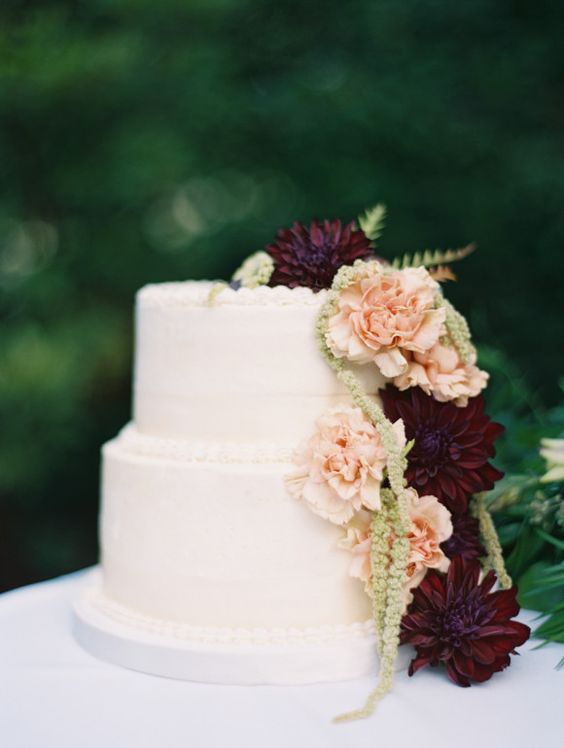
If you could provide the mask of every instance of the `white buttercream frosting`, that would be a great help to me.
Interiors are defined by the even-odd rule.
[[[118,437],[120,446],[130,454],[168,460],[177,460],[190,462],[225,463],[291,463],[295,449],[295,445],[272,442],[258,442],[254,444],[204,441],[196,441],[168,438],[144,434],[137,429],[133,422],[122,429]]]
[[[320,354],[315,336],[315,324],[323,296],[305,288],[289,289],[285,287],[232,290],[227,288],[220,293],[212,307],[206,305],[211,283],[188,283],[147,286],[138,295],[134,389],[134,420],[139,431],[149,435],[202,441],[240,443],[272,442],[297,443],[308,434],[315,419],[328,408],[342,402],[351,402],[347,390],[337,379]],[[358,370],[368,390],[374,393],[381,381],[373,367],[364,367]],[[247,304],[242,299],[253,299],[255,303]]]
[[[97,657],[137,670],[169,677],[202,682],[247,685],[261,684],[286,685],[315,683],[363,677],[376,671],[378,664],[374,627],[371,621],[341,625],[256,628],[201,627],[148,616],[108,598],[101,586],[97,569],[86,575],[84,587],[74,606],[73,629],[78,642]]]
[[[135,629],[150,632],[163,636],[211,645],[218,644],[227,644],[239,646],[260,645],[321,643],[329,641],[346,640],[356,637],[366,637],[376,635],[373,619],[349,624],[310,626],[297,627],[293,626],[283,627],[279,626],[246,628],[234,627],[195,626],[188,623],[181,623],[141,614],[107,597],[99,587],[93,586],[85,591],[91,604],[113,620]]]
[[[289,469],[293,449],[312,431],[316,419],[330,407],[352,401],[320,354],[315,337],[315,319],[326,295],[303,288],[223,289],[209,307],[210,281],[147,285],[137,296],[136,343],[133,422],[104,447],[101,528],[104,600],[130,622],[159,621],[176,630],[199,628],[285,631],[357,626],[371,617],[370,602],[360,581],[349,577],[349,554],[338,547],[341,530],[311,513],[305,505],[287,494],[283,478]],[[380,381],[367,366],[360,374],[368,391],[376,392]]]
[[[323,290],[316,292],[306,287],[289,288],[285,286],[248,288],[242,287],[236,290],[226,285],[214,299],[213,306],[233,305],[238,306],[313,306],[319,308],[327,296],[327,291]],[[137,295],[137,302],[140,307],[151,306],[156,306],[169,308],[175,306],[208,306],[209,293],[215,284],[210,281],[186,281],[155,284],[149,284],[140,289]]]
[[[104,448],[103,499],[101,526],[102,557],[105,591],[109,597],[134,610],[153,617],[199,626],[253,627],[338,625],[363,621],[370,617],[370,604],[360,582],[349,577],[349,554],[336,546],[342,532],[311,513],[305,505],[286,494],[283,478],[290,466],[285,463],[221,463],[175,460],[129,452],[127,444],[118,439]]]

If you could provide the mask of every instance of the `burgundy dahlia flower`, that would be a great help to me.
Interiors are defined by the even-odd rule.
[[[407,482],[421,494],[435,495],[453,514],[467,511],[468,497],[478,492],[492,489],[495,483],[504,474],[489,463],[489,458],[495,456],[494,441],[505,429],[500,424],[492,422],[483,411],[484,403],[482,396],[470,398],[466,407],[460,407],[448,402],[439,402],[419,388],[412,388],[402,392],[389,385],[380,393],[386,416],[393,421],[402,418],[408,440],[414,440],[414,445],[408,455]]]
[[[322,221],[313,220],[308,227],[298,222],[294,223],[291,228],[278,230],[275,242],[267,246],[266,250],[274,260],[275,268],[269,283],[270,286],[283,285],[293,288],[299,286],[307,286],[315,290],[329,288],[338,269],[343,265],[351,265],[356,259],[368,259],[372,253],[369,240],[363,232],[355,227],[353,221],[343,227],[340,220],[330,221]]]
[[[456,555],[460,555],[467,560],[477,559],[482,556],[486,555],[486,551],[480,540],[480,534],[479,521],[467,513],[456,513],[451,515],[453,530],[452,535],[446,541],[441,544],[441,548],[447,557],[451,559]]]
[[[415,645],[416,655],[409,665],[409,676],[428,665],[434,666],[443,663],[451,680],[458,685],[466,687],[471,685],[471,681],[482,682],[510,665],[510,654],[516,654],[515,647],[522,645],[530,635],[529,627],[511,619],[520,611],[516,598],[517,588],[490,592],[496,580],[495,572],[489,571],[479,584],[481,567],[478,560],[467,561],[457,555],[451,562],[447,574],[430,569],[421,583],[413,592],[413,599],[401,624],[400,642]]]

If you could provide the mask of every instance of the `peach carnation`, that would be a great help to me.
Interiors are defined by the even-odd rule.
[[[453,530],[450,511],[434,496],[427,495],[419,497],[415,489],[407,489],[409,496],[409,505],[410,527],[408,537],[410,545],[410,549],[406,571],[407,576],[406,585],[407,591],[419,585],[429,568],[447,571],[449,564],[449,560],[441,549],[440,544],[450,538]]]
[[[349,570],[350,576],[357,578],[363,581],[368,592],[370,592],[369,588],[369,584],[372,574],[371,551],[371,546],[372,536],[370,527],[371,525],[371,516],[368,511],[360,510],[346,526],[346,534],[338,543],[339,547],[351,552],[352,558]]]
[[[446,312],[444,308],[434,308],[438,284],[423,267],[391,270],[376,262],[366,263],[364,275],[340,292],[338,303],[338,312],[330,318],[326,340],[329,347],[337,358],[346,358],[352,362],[363,364],[374,362],[384,376],[390,378],[399,376],[407,370],[409,352],[424,353],[434,346],[443,332]]]
[[[402,391],[412,387],[420,387],[426,394],[431,395],[439,402],[453,401],[457,406],[466,407],[469,398],[477,396],[486,386],[489,375],[477,367],[474,360],[467,364],[462,361],[455,347],[447,346],[437,343],[429,350],[422,353],[413,353],[409,359],[406,371],[393,379],[393,384]]]
[[[376,428],[365,416],[359,407],[338,406],[317,419],[315,432],[295,453],[296,469],[285,478],[290,493],[295,497],[305,500],[316,514],[336,524],[344,525],[363,507],[374,510],[380,508],[380,489],[387,455]],[[400,446],[405,446],[405,437],[402,420],[398,420],[393,426]]]
[[[429,568],[447,571],[450,561],[441,549],[439,545],[450,537],[453,529],[450,512],[433,496],[425,496],[419,497],[414,489],[407,489],[410,526],[408,536],[410,547],[406,570],[405,591],[405,604],[407,605],[411,597],[410,590],[419,585]],[[339,542],[339,547],[351,551],[352,560],[349,570],[350,575],[365,582],[366,590],[370,593],[370,581],[372,572],[371,559],[371,544],[370,513],[361,511],[345,526],[346,534]]]

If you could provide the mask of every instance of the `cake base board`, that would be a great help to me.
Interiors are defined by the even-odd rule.
[[[81,595],[74,605],[73,628],[76,639],[85,649],[98,658],[130,669],[160,676],[204,683],[243,685],[298,685],[347,680],[376,674],[378,670],[375,634],[366,623],[348,626],[309,628],[306,636],[301,637],[298,629],[289,629],[287,638],[280,629],[271,632],[267,629],[246,630],[238,637],[238,630],[233,630],[233,635],[221,638],[217,633],[230,630],[184,627],[181,634],[158,630],[158,625],[148,626],[148,618],[140,616],[137,625],[132,613],[127,621],[121,620],[101,604],[104,599],[99,570],[89,574]],[[403,652],[401,647],[397,669],[405,669],[410,652]]]

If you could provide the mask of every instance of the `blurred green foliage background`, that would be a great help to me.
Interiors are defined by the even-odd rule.
[[[99,447],[129,419],[133,294],[146,281],[229,276],[242,258],[269,242],[279,227],[315,216],[352,218],[374,201],[386,201],[390,215],[380,253],[389,256],[425,248],[459,246],[476,239],[480,250],[457,269],[463,282],[449,287],[449,296],[469,318],[477,341],[484,344],[482,364],[493,371],[489,410],[511,428],[502,446],[501,464],[511,468],[527,450],[534,462],[539,434],[555,431],[550,408],[559,401],[558,378],[564,371],[560,302],[564,265],[564,128],[563,48],[558,4],[546,1],[335,0],[87,0],[2,1],[0,17],[0,589],[81,567],[95,561]]]

